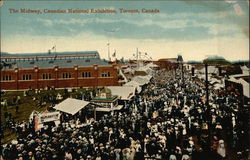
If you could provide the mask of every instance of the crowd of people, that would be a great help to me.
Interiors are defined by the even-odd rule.
[[[58,126],[47,126],[42,130],[34,133],[34,126],[26,123],[18,126],[18,138],[11,143],[2,145],[2,155],[3,159],[24,160],[58,160],[62,159],[71,160],[141,160],[145,159],[174,160],[230,160],[231,154],[235,152],[237,160],[242,160],[247,157],[249,145],[247,139],[247,115],[242,110],[243,105],[237,95],[228,94],[220,95],[213,90],[209,90],[209,107],[206,103],[206,93],[204,88],[200,86],[188,75],[183,76],[173,75],[172,72],[157,71],[150,83],[143,87],[142,91],[134,96],[121,111],[115,111],[111,114],[106,114],[101,118],[88,124],[80,125],[76,125],[76,120],[64,121]]]

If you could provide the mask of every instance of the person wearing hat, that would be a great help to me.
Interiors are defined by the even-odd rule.
[[[72,160],[73,158],[72,159],[72,154],[69,152],[65,152],[65,158],[64,156],[65,160]]]
[[[35,160],[35,158],[32,152],[30,151],[28,154],[28,160]]]

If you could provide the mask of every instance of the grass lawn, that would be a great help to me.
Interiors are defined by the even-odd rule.
[[[51,97],[57,98],[56,97],[59,92],[63,98],[62,100],[55,100],[54,103],[60,103],[60,102],[68,97],[77,98],[79,98],[79,95],[89,95],[90,91],[92,91],[96,90],[96,88],[92,88],[88,89],[84,88],[79,88],[72,92],[68,93],[63,89],[57,90],[41,90],[40,93],[37,93],[33,90],[28,92],[27,96],[24,96],[24,91],[8,91],[4,93],[1,97],[2,101],[6,100],[9,102],[6,108],[1,105],[1,126],[5,125],[8,118],[5,121],[4,113],[6,112],[11,113],[13,118],[15,122],[24,121],[28,122],[29,116],[33,110],[40,111],[45,111],[52,103],[52,101],[48,99]],[[5,138],[1,139],[1,143],[7,143],[16,138],[16,135],[8,128],[3,130],[4,137]],[[19,95],[21,101],[17,104],[15,100]],[[16,105],[18,105],[19,109],[18,113],[16,113]],[[39,105],[43,102],[47,103],[43,105]]]

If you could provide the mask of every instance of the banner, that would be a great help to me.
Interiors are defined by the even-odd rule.
[[[46,113],[43,113],[37,116],[39,116],[39,123],[43,123],[52,121],[56,121],[60,120],[60,113],[58,112],[50,112]]]

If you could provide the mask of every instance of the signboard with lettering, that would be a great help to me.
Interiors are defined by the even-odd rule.
[[[47,122],[60,120],[60,113],[58,112],[49,112],[47,113],[43,113],[39,115],[39,123],[43,123]]]

